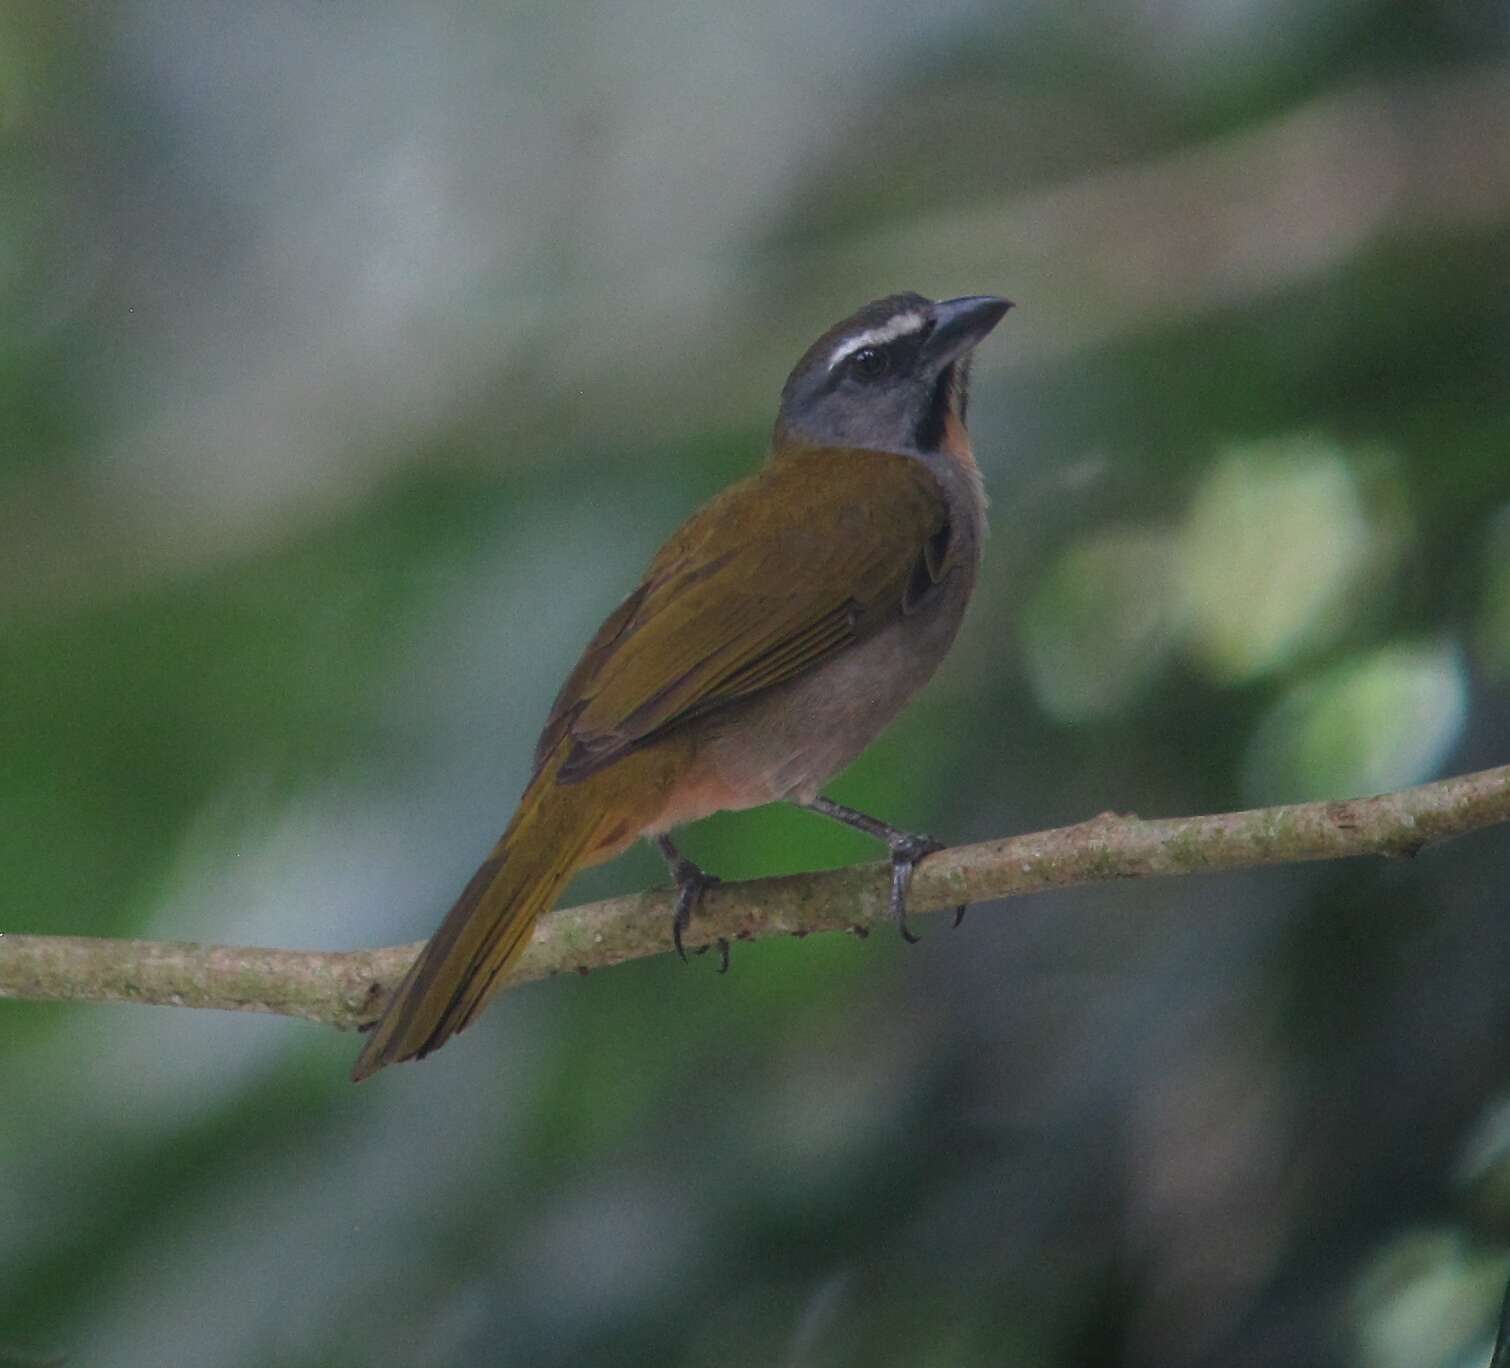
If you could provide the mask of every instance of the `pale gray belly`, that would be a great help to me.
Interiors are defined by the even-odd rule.
[[[741,798],[719,806],[753,807],[781,799],[809,800],[868,746],[934,673],[954,640],[975,579],[974,560],[955,567],[936,590],[935,597],[910,616],[899,619],[809,673],[696,725],[705,733],[698,739],[696,769]]]

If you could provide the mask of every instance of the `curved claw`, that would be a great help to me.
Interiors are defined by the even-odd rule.
[[[673,946],[684,965],[687,961],[683,938],[704,892],[720,883],[721,879],[707,873],[691,860],[682,855],[667,838],[662,837],[657,842],[666,860],[677,890],[677,897],[672,926]],[[720,973],[727,970],[729,956],[726,942],[720,937],[723,964]],[[698,954],[705,953],[707,946],[698,948]]]
[[[799,806],[832,819],[886,843],[891,854],[892,872],[890,912],[904,940],[915,944],[920,938],[912,933],[905,922],[906,896],[916,864],[928,855],[945,849],[944,844],[927,835],[908,833],[820,795],[810,799],[799,801]],[[964,905],[956,909],[955,926],[959,925],[965,910]]]
[[[707,874],[689,861],[683,861],[677,872],[677,902],[673,919],[672,934],[674,946],[683,963],[687,962],[683,941],[683,934],[690,925],[694,913],[705,891],[721,882],[717,877]],[[707,947],[702,947],[698,953],[703,953]]]
[[[921,938],[910,930],[906,921],[906,897],[917,862],[925,855],[943,847],[930,838],[909,836],[892,847],[892,879],[890,911],[902,937],[908,944],[916,944]]]
[[[729,968],[731,955],[729,941],[724,937],[718,937],[716,943],[720,952],[720,966],[718,972],[722,974],[727,973]],[[678,951],[685,963],[687,958],[682,951],[681,936],[681,928],[673,924],[673,938]],[[709,945],[705,944],[696,948],[694,953],[700,956],[705,955],[709,949]]]

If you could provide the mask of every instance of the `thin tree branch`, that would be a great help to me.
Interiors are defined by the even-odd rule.
[[[1144,820],[1109,813],[1075,826],[948,849],[928,858],[917,871],[910,898],[912,911],[927,912],[1050,889],[1128,878],[1206,873],[1277,864],[1368,855],[1411,856],[1428,843],[1510,820],[1510,765],[1379,796],[1178,819]],[[350,1029],[372,1019],[420,947],[416,944],[353,952],[310,952],[147,941],[0,934],[0,999],[118,1001],[278,1013]],[[862,933],[887,918],[888,871],[882,862],[721,886],[710,889],[686,943],[847,930]],[[572,970],[582,972],[668,951],[672,894],[656,890],[554,912],[540,921],[530,948],[509,978],[511,985]]]

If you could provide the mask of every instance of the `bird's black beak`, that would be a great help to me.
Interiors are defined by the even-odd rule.
[[[923,346],[923,355],[928,365],[935,371],[940,371],[979,344],[997,325],[1012,306],[1011,301],[995,296],[969,296],[939,302],[933,306],[934,327]]]

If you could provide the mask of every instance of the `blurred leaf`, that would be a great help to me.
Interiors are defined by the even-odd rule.
[[[1234,448],[1211,467],[1193,501],[1183,534],[1181,572],[1193,649],[1212,675],[1225,681],[1243,681],[1279,670],[1302,651],[1312,651],[1337,638],[1349,625],[1358,609],[1352,597],[1365,571],[1377,569],[1378,536],[1362,504],[1352,464],[1337,445],[1320,437],[1300,437]]]
[[[1135,530],[1111,530],[1082,537],[1059,556],[1039,584],[1024,613],[1022,631],[1030,680],[1041,707],[1062,721],[1079,721],[1116,712],[1144,688],[1165,659],[1176,619],[1171,601],[1174,550],[1165,535]]]
[[[1442,1229],[1409,1231],[1384,1248],[1363,1271],[1356,1286],[1352,1310],[1353,1352],[1348,1360],[1362,1368],[1451,1368],[1480,1360],[1479,1343],[1486,1359],[1489,1345],[1485,1337],[1489,1308],[1498,1306],[1510,1262],[1503,1254],[1474,1250],[1455,1231]]]
[[[1385,791],[1423,781],[1434,773],[1461,734],[1467,711],[1467,686],[1461,654],[1449,644],[1396,644],[1350,661],[1288,690],[1260,723],[1249,744],[1245,768],[1245,794],[1256,804],[1346,797]]]
[[[1487,1108],[1463,1148],[1455,1178],[1475,1231],[1491,1233],[1502,1240],[1510,1236],[1510,1098],[1502,1097]]]

